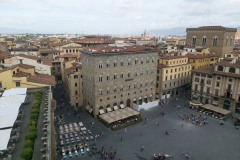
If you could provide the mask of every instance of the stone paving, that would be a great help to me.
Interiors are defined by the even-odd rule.
[[[235,119],[227,119],[224,126],[220,126],[220,120],[208,117],[209,124],[200,126],[196,126],[189,122],[186,122],[179,118],[178,114],[186,115],[195,114],[199,114],[199,113],[183,106],[188,100],[187,98],[179,97],[177,102],[174,97],[166,100],[170,102],[160,109],[158,105],[148,110],[144,110],[140,111],[142,119],[148,118],[149,120],[147,123],[144,121],[135,125],[128,127],[128,133],[124,130],[112,131],[107,128],[96,119],[94,119],[86,112],[82,113],[78,113],[80,116],[80,120],[88,128],[92,131],[93,135],[98,134],[100,132],[104,132],[104,136],[97,140],[97,147],[101,149],[103,145],[106,151],[109,151],[111,146],[118,151],[117,152],[115,159],[128,160],[151,160],[154,153],[159,154],[157,153],[173,155],[174,159],[181,160],[187,159],[181,155],[185,152],[189,153],[191,160],[237,160],[240,156],[240,137],[239,139],[240,131],[235,129],[233,125]],[[72,123],[78,121],[76,116],[73,115],[73,109],[66,111],[65,109],[61,109],[54,112],[58,115],[65,115],[66,123]],[[79,157],[74,159],[86,159],[93,160],[100,159],[102,155],[98,154],[91,157],[87,156]],[[176,110],[173,105],[176,103],[181,106],[181,110]],[[58,97],[59,90],[54,88],[55,98]],[[70,106],[67,102],[67,98],[64,96],[64,103]],[[162,111],[165,113],[164,117],[159,116]],[[95,123],[93,127],[90,126],[92,121]],[[156,122],[159,122],[160,126],[156,127]],[[58,159],[62,158],[58,151]],[[168,131],[169,135],[165,135],[166,130]],[[142,144],[145,148],[141,151]],[[122,136],[123,140],[121,143],[121,137]],[[68,112],[72,115],[68,116]],[[174,132],[174,128],[176,128],[176,132]],[[152,115],[154,111],[156,114]]]

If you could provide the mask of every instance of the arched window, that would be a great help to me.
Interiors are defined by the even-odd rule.
[[[225,45],[227,46],[228,44],[228,37],[226,37]]]
[[[74,75],[74,79],[77,79],[78,77],[78,75]]]
[[[130,71],[128,71],[128,77],[130,77]]]
[[[223,71],[223,67],[222,66],[218,66],[218,71]]]
[[[235,68],[230,68],[229,71],[231,73],[235,73]]]
[[[219,38],[215,37],[213,39],[213,46],[217,46],[218,39]]]
[[[202,39],[202,45],[206,45],[206,37],[205,35]]]
[[[192,39],[192,45],[196,45],[196,36],[193,36]]]
[[[230,42],[230,46],[232,46],[233,37],[231,37]]]
[[[229,55],[228,53],[227,57],[231,57],[230,53]]]

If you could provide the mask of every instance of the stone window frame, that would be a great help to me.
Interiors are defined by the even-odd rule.
[[[141,58],[141,64],[143,64],[144,60],[145,59]]]
[[[136,69],[134,75],[137,76],[137,71]]]
[[[199,78],[195,78],[195,82],[199,82]]]
[[[140,87],[142,87],[142,82],[140,82]]]
[[[114,93],[118,92],[117,91],[117,87],[115,85],[113,88]]]
[[[123,91],[123,85],[120,85],[120,91]]]
[[[196,41],[197,37],[195,36],[193,36],[192,39],[192,44],[193,46],[196,45]]]
[[[152,58],[152,63],[154,63],[155,62],[155,58],[153,56]]]
[[[107,81],[110,81],[110,74],[107,74],[107,79],[106,77]]]
[[[117,79],[117,73],[114,73],[114,80]]]
[[[140,73],[140,75],[143,75],[143,70],[141,68]]]
[[[137,83],[135,81],[134,86],[134,88],[137,88]]]
[[[99,82],[102,82],[102,75],[99,75]]]
[[[114,67],[117,67],[117,60],[114,60]]]
[[[99,95],[102,95],[102,89],[99,89]]]
[[[128,71],[128,77],[131,77],[131,73],[132,72]]]
[[[128,65],[132,65],[131,60],[132,59],[128,59]]]
[[[146,79],[145,86],[148,86],[148,81]]]
[[[106,63],[106,67],[109,68],[110,66],[110,61],[107,61]]]
[[[146,76],[148,73],[148,69],[146,69]]]
[[[127,87],[128,89],[129,91],[130,89],[130,85],[129,83]]]
[[[104,67],[102,65],[102,61],[99,61],[99,68],[100,68]]]
[[[228,35],[225,40],[225,46],[228,46]]]
[[[121,62],[121,66],[125,65],[124,64],[124,60],[122,58]]]
[[[218,42],[218,37],[216,35],[213,39],[213,46],[217,46]]]
[[[146,58],[146,63],[149,63],[149,57]]]
[[[152,80],[151,80],[151,84],[152,86],[154,81]]]
[[[110,89],[111,88],[107,87],[107,94],[110,94]]]
[[[125,77],[123,76],[123,72],[121,72],[120,77],[121,78]]]
[[[202,39],[202,45],[205,46],[206,44],[207,37],[205,36],[203,36]]]
[[[138,63],[138,58],[135,58],[135,65],[139,64]]]
[[[152,75],[154,72],[154,68],[152,68],[151,73]]]

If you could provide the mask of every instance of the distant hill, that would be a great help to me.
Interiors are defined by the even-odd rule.
[[[176,27],[178,28],[163,29],[151,30],[147,31],[148,33],[153,34],[163,34],[176,35],[180,35],[178,34],[182,35],[186,35],[186,27]]]
[[[28,33],[32,33],[32,31],[31,30],[23,29],[10,28],[0,27],[0,33],[4,33],[8,34],[15,33],[13,34],[17,33],[22,34]]]

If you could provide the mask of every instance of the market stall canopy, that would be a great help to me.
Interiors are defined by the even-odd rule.
[[[231,111],[218,107],[212,106],[214,105],[206,104],[200,107],[202,107],[203,108],[214,111],[215,112],[220,113],[224,115],[227,115],[231,113]]]
[[[124,104],[120,104],[120,108],[122,109],[125,108]]]
[[[16,112],[14,113],[10,113],[2,115],[0,115],[0,130],[2,128],[13,127],[15,120],[16,122],[17,117],[17,113]]]
[[[200,101],[190,101],[190,105],[201,106],[204,104],[200,103]],[[198,102],[199,102],[199,103],[198,104]]]
[[[6,129],[4,130],[0,130],[1,143],[0,144],[0,151],[3,150],[7,150],[7,146],[10,138],[11,130],[12,129]]]
[[[99,110],[100,115],[101,114],[104,114],[105,113],[103,109]]]
[[[112,111],[110,107],[108,107],[107,110],[109,112],[111,112]]]
[[[27,88],[13,88],[11,89],[5,90],[2,96],[4,97],[14,95],[25,95],[27,91]]]
[[[0,100],[0,104],[13,103],[23,103],[25,101],[26,95],[9,95],[11,96],[1,97]]]
[[[113,110],[118,110],[118,107],[116,106],[112,107],[115,109]]]

